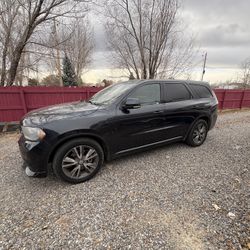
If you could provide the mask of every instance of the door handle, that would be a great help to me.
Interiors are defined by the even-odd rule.
[[[152,112],[157,114],[158,113],[163,113],[165,111],[163,110],[156,110],[158,111],[156,111]]]
[[[205,104],[202,104],[198,105],[193,105],[193,108],[200,109],[202,109],[207,107],[210,105]]]

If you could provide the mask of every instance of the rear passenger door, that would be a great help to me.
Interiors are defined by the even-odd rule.
[[[175,82],[171,83],[169,82],[164,83],[165,113],[166,124],[168,127],[167,135],[169,139],[173,138],[182,137],[184,138],[190,126],[195,119],[196,116],[194,108],[193,109],[194,102],[192,94],[188,88],[185,83],[179,82],[181,83]]]

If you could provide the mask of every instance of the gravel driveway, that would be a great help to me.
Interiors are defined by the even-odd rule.
[[[18,150],[17,144],[18,134],[0,135],[0,186],[0,249],[182,249],[250,249],[250,150],[250,111],[221,114],[216,127],[211,131],[204,145],[198,148],[192,148],[180,143],[124,158],[106,164],[97,176],[89,182],[77,185],[69,185],[58,180],[52,175],[43,179],[34,179],[27,177],[21,167],[22,162]]]

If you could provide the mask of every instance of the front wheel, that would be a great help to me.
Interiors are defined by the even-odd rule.
[[[66,181],[74,184],[83,182],[88,180],[92,178],[100,169],[103,163],[104,159],[104,154],[101,146],[95,141],[91,139],[85,138],[79,139],[74,139],[66,143],[59,148],[55,155],[53,162],[53,169],[56,176]]]
[[[206,121],[201,119],[194,124],[191,130],[188,135],[187,140],[186,138],[186,143],[191,146],[196,147],[202,145],[206,139],[208,131],[208,125]]]

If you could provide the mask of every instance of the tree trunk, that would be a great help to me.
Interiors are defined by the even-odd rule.
[[[1,74],[1,78],[0,85],[3,86],[5,85],[6,77],[6,58],[5,49],[4,49],[2,57],[2,61]]]
[[[30,24],[30,26],[26,28],[26,30],[23,35],[16,47],[13,53],[13,55],[11,61],[9,72],[9,78],[8,76],[7,86],[12,86],[15,80],[19,63],[22,55],[22,53],[27,42],[31,35],[34,30],[35,26],[31,26]]]
[[[10,37],[10,34],[7,34],[7,36],[5,40],[4,46],[2,54],[2,60],[1,75],[0,85],[3,86],[5,85],[6,79],[6,61],[8,49]]]
[[[13,56],[13,60],[12,58],[11,63],[9,71],[9,75],[7,83],[7,86],[12,86],[15,80],[17,71],[21,56],[22,52],[24,46],[22,47],[16,47],[18,48],[14,51]]]
[[[147,79],[147,70],[145,66],[146,65],[143,66],[142,79]]]
[[[154,79],[155,78],[155,74],[154,73],[150,73],[149,78],[150,79]]]

